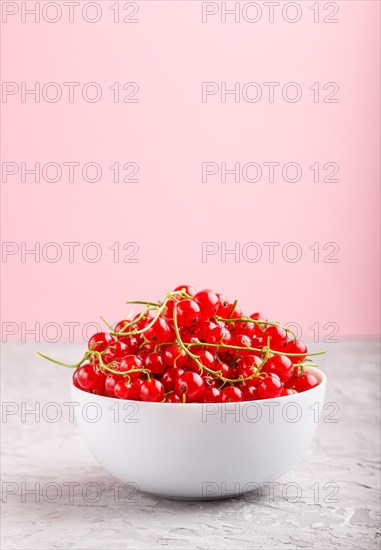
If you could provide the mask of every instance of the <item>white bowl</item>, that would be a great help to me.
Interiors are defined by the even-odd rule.
[[[317,369],[309,367],[308,371],[317,377],[320,383],[315,388],[299,394],[260,401],[233,403],[199,404],[167,404],[122,400],[90,394],[71,385],[72,400],[79,405],[75,406],[77,421],[91,453],[102,467],[123,483],[133,483],[140,490],[166,497],[184,499],[214,499],[232,497],[254,490],[266,483],[271,483],[296,466],[307,450],[314,436],[324,402],[326,383],[326,376]]]

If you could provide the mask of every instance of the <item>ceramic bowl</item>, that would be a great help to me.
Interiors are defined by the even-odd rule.
[[[76,418],[83,436],[89,449],[98,463],[113,476],[124,483],[134,483],[139,490],[166,497],[184,499],[214,499],[232,497],[252,491],[265,484],[273,482],[296,466],[308,449],[316,431],[325,396],[326,376],[319,370],[309,366],[308,371],[319,379],[319,385],[312,389],[295,395],[265,400],[234,403],[198,404],[166,404],[123,400],[89,394],[71,385],[72,400],[76,403]]]

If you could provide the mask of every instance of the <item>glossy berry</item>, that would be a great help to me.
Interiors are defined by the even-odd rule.
[[[171,299],[167,301],[166,306],[164,313],[165,318],[169,319],[173,319],[173,311],[175,306],[178,302],[178,301],[174,299]]]
[[[298,392],[303,392],[313,388],[318,385],[318,381],[315,376],[314,376],[310,374],[304,373],[295,379],[294,389]]]
[[[128,376],[131,378],[137,377],[140,375],[140,371],[138,369],[143,369],[143,364],[141,359],[137,356],[131,355],[127,355],[121,362],[118,367],[117,370],[124,373],[128,372]]]
[[[266,322],[268,321],[268,319],[266,315],[260,312],[256,312],[252,314],[251,313],[250,318],[257,321]]]
[[[163,318],[158,318],[156,322],[149,328],[144,332],[145,337],[148,341],[156,344],[159,343],[163,343],[170,340],[171,332],[169,325]]]
[[[257,388],[255,386],[251,385],[242,385],[238,388],[242,391],[244,397],[244,401],[247,401],[256,400],[260,399]]]
[[[79,369],[76,369],[73,374],[72,379],[74,386],[80,389],[82,389],[81,384],[80,386],[78,374]]]
[[[113,389],[115,396],[121,399],[132,399],[133,389],[131,383],[130,383],[125,380],[121,380],[121,381],[115,383]]]
[[[221,381],[216,378],[213,376],[204,376],[203,379],[204,379],[205,387],[207,388],[211,387],[215,388],[219,388]]]
[[[167,347],[164,353],[164,357],[165,363],[169,366],[183,367],[188,361],[188,356],[185,351],[181,349],[179,345],[174,344]]]
[[[238,402],[243,401],[244,397],[244,394],[238,387],[230,386],[225,388],[221,391],[221,401],[224,402]]]
[[[181,403],[181,399],[173,392],[172,391],[165,399],[165,403]]]
[[[113,376],[109,376],[106,378],[105,385],[105,394],[110,397],[115,397],[115,385],[117,384],[117,380]]]
[[[197,303],[201,310],[200,317],[202,319],[207,319],[215,315],[217,311],[220,304],[219,298],[215,292],[207,289],[200,291],[194,296],[194,301]]]
[[[206,350],[202,350],[196,353],[195,354],[195,355],[203,366],[211,370],[215,370],[215,361],[214,357],[212,353]],[[195,369],[198,370],[198,367],[196,363],[195,365]]]
[[[280,379],[282,383],[286,382],[290,379],[292,375],[294,370],[294,366],[290,359],[286,356],[280,355],[275,355],[277,356],[270,357],[264,366],[263,369],[264,372],[276,374]]]
[[[282,390],[280,396],[286,396],[293,395],[297,393],[295,390],[287,388],[282,388]]]
[[[194,297],[197,291],[192,286],[188,285],[180,285],[173,290],[175,291],[185,291],[189,296]]]
[[[128,326],[132,322],[127,320],[122,320],[115,325],[114,331],[117,333],[125,333],[132,329]],[[132,328],[136,328],[136,325],[133,325]]]
[[[238,365],[238,374],[244,378],[248,378],[252,376],[258,369],[262,362],[260,358],[256,355],[248,354],[241,359]]]
[[[164,386],[160,381],[155,379],[151,379],[151,380],[143,382],[140,389],[140,396],[142,401],[159,402],[163,400],[164,396]]]
[[[114,361],[119,361],[131,353],[130,349],[126,343],[120,341],[116,341],[111,344],[105,351],[102,356],[102,360],[105,365],[109,365]]]
[[[161,380],[164,386],[165,390],[165,392],[173,391],[175,382],[179,376],[183,374],[184,370],[181,368],[168,368],[163,374]]]
[[[100,372],[98,368],[94,366],[89,364],[85,364],[78,369],[77,381],[82,389],[89,390],[97,390],[101,389],[105,382],[105,375]]]
[[[220,402],[221,400],[221,394],[220,390],[214,387],[208,387],[207,386],[204,392],[204,403],[213,403]]]
[[[199,305],[193,300],[186,299],[188,300],[181,300],[176,306],[177,316],[177,320],[179,325],[185,327],[189,327],[195,324],[199,321],[201,311]]]
[[[305,354],[301,356],[289,356],[289,359],[295,364],[299,363],[304,361],[306,357],[305,355],[307,352],[307,348],[305,344],[299,341],[295,341],[294,339],[287,341],[282,351],[286,353]]]
[[[263,338],[264,343],[266,346],[269,338],[270,348],[275,351],[282,351],[283,347],[287,340],[287,333],[282,327],[278,326],[269,326],[265,331]]]
[[[233,337],[232,345],[244,348],[251,348],[252,344],[251,340],[248,336],[244,335],[241,334]],[[253,351],[250,349],[244,350],[246,349],[237,349],[236,354],[238,356],[242,357],[246,355],[252,355]]]
[[[137,354],[139,351],[141,343],[142,338],[141,340],[140,334],[135,336],[127,337],[123,337],[119,338],[119,342],[121,342],[127,345],[129,349],[129,353],[133,354]]]
[[[263,399],[275,398],[281,395],[282,388],[282,384],[278,376],[271,373],[269,376],[263,379],[260,383],[257,388],[259,396]]]
[[[174,386],[174,391],[183,401],[185,397],[185,402],[192,402],[201,400],[205,389],[205,384],[203,378],[198,374],[194,372],[185,372],[176,379]]]
[[[145,366],[151,373],[156,374],[160,374],[164,372],[165,371],[167,367],[166,365],[162,354],[155,352],[153,352],[146,357],[145,362]]]
[[[88,349],[91,351],[103,352],[111,343],[115,341],[114,337],[109,334],[103,332],[99,332],[99,333],[94,334],[90,339],[88,343]]]

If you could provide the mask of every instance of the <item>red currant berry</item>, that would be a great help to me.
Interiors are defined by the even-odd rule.
[[[215,315],[220,304],[219,298],[215,292],[211,290],[207,289],[200,291],[194,296],[194,300],[199,306],[201,310],[200,315],[200,319],[207,319]]]
[[[111,343],[115,341],[114,337],[107,333],[101,332],[94,334],[90,339],[88,343],[88,349],[91,351],[103,352]]]
[[[161,378],[161,380],[164,386],[166,392],[173,391],[175,382],[178,377],[184,373],[184,370],[181,368],[168,368],[163,374]]]
[[[276,374],[280,379],[282,383],[286,382],[290,379],[292,375],[294,370],[294,366],[290,359],[286,356],[278,355],[276,356],[270,357],[264,366],[263,369],[264,372]]]
[[[263,399],[275,398],[279,396],[281,392],[282,388],[282,384],[278,376],[273,374],[271,374],[261,381],[257,388],[259,396]]]
[[[243,393],[245,402],[246,401],[259,400],[260,398],[256,387],[252,385],[240,385],[239,388]]]
[[[318,381],[315,376],[305,373],[297,377],[295,381],[294,387],[297,392],[303,392],[313,388],[318,385]]]
[[[223,362],[220,362],[216,363],[215,371],[219,373],[224,378],[229,379],[233,379],[233,368],[227,364]]]
[[[139,351],[139,355],[138,355],[144,364],[146,358],[150,353],[154,352],[155,348],[155,344],[151,343],[147,343],[142,345]]]
[[[115,383],[114,388],[113,387],[115,396],[121,399],[136,399],[136,392],[134,388],[131,383],[126,381],[127,380],[119,380],[121,381]]]
[[[105,394],[110,397],[115,397],[115,385],[117,384],[117,380],[113,376],[109,376],[106,378],[105,385]]]
[[[283,347],[287,340],[287,333],[282,327],[273,325],[266,329],[264,334],[263,339],[266,345],[269,338],[270,348],[276,351],[282,351]]]
[[[163,400],[164,396],[164,386],[160,381],[155,379],[151,379],[151,380],[143,382],[140,389],[140,396],[142,401],[159,402]]]
[[[220,384],[220,381],[212,376],[205,376],[203,377],[206,388],[211,387],[215,388],[219,388]]]
[[[146,368],[150,370],[153,374],[160,374],[164,372],[166,368],[166,365],[163,358],[162,354],[156,353],[158,352],[153,352],[147,356],[145,360],[145,364]]]
[[[198,304],[193,300],[182,300],[176,305],[177,311],[177,319],[179,325],[185,327],[189,327],[193,325],[199,321],[200,317],[200,308]]]
[[[248,336],[242,335],[238,335],[233,337],[233,345],[240,347],[252,348],[252,344],[251,340]],[[248,355],[252,355],[253,351],[249,349],[248,350],[240,349],[236,351],[236,355],[243,357],[243,356]]]
[[[253,375],[261,364],[261,360],[258,356],[252,355],[245,355],[240,361],[238,365],[238,374],[244,378],[248,378]]]
[[[133,354],[137,354],[139,351],[142,340],[142,339],[141,335],[134,335],[136,336],[126,337],[121,337],[118,342],[121,342],[127,345],[129,349],[129,353]]]
[[[181,346],[174,344],[167,347],[164,353],[164,357],[166,364],[170,366],[183,367],[187,362],[188,356],[184,350],[179,347]]]
[[[180,285],[174,289],[174,293],[176,291],[182,291],[188,294],[189,296],[194,297],[197,291],[192,286],[188,285]]]
[[[170,340],[171,330],[167,322],[162,318],[158,318],[156,322],[148,329],[143,333],[148,341],[156,344],[159,343],[163,343]]]
[[[181,399],[173,392],[172,393],[168,395],[165,399],[165,403],[181,403]]]
[[[220,390],[214,387],[207,387],[204,392],[204,397],[203,402],[206,403],[213,403],[220,402],[221,400],[221,394]]]
[[[289,359],[295,364],[302,362],[306,359],[307,348],[303,342],[292,340],[287,341],[282,351],[285,353],[287,353],[304,354],[301,356],[289,356]]]
[[[82,388],[79,382],[79,378],[78,373],[79,369],[78,368],[74,371],[72,379],[73,383],[74,386],[80,389],[82,389]]]
[[[82,389],[91,390],[97,390],[101,389],[104,385],[106,376],[91,364],[85,364],[78,369],[78,375],[77,380]]]
[[[268,319],[266,315],[260,312],[256,312],[252,314],[251,313],[250,318],[257,321],[266,322],[268,321]]]
[[[166,308],[164,314],[165,318],[169,319],[173,319],[173,311],[175,306],[177,302],[177,300],[171,299],[169,300],[168,300],[166,304]]]
[[[287,388],[282,388],[282,390],[280,396],[286,396],[293,395],[297,393],[295,390]]]
[[[223,294],[217,293],[216,293],[218,297],[219,301],[219,303],[217,311],[217,315],[223,318],[227,318],[228,315],[232,307],[232,304],[230,304],[227,298]],[[230,306],[230,310],[226,309]]]
[[[205,389],[205,384],[203,378],[198,374],[194,372],[185,372],[177,378],[174,385],[174,390],[176,394],[183,400],[184,396],[186,402],[193,402],[201,400]]]
[[[123,359],[123,358],[131,353],[130,349],[127,344],[121,341],[116,341],[109,346],[106,350],[102,356],[102,360],[104,364],[108,365],[114,361],[119,361]]]
[[[202,350],[194,354],[198,357],[198,359],[203,366],[211,370],[215,370],[215,360],[213,354],[206,350]]]
[[[131,322],[132,321],[125,320],[121,320],[123,321],[118,322],[115,326],[114,332],[118,333],[122,333],[127,332],[131,329],[128,328]],[[136,328],[136,325],[133,325],[133,328]]]
[[[128,377],[133,378],[140,376],[140,371],[137,369],[142,369],[143,365],[142,360],[137,356],[131,355],[127,355],[121,362],[117,369],[118,371],[123,372],[128,372]],[[135,372],[129,372],[131,371],[137,371]]]
[[[224,402],[238,402],[243,401],[244,397],[243,393],[239,388],[234,386],[224,388],[221,392],[221,401]]]

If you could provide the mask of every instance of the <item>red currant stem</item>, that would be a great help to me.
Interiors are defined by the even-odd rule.
[[[279,322],[261,321],[252,319],[252,318],[244,316],[242,317],[232,319],[230,318],[224,318],[219,316],[215,316],[216,319],[220,321],[229,322],[250,322],[259,325],[280,326],[281,326]],[[290,329],[286,329],[284,330],[288,330]]]
[[[237,350],[242,350],[259,352],[263,352],[266,348],[257,348],[228,345],[222,343],[218,344],[214,344],[202,342],[194,342],[186,344],[188,346],[193,346],[197,345],[224,348],[232,349]],[[283,355],[287,356],[296,357],[315,356],[324,354],[327,352],[321,351],[323,352],[305,353],[292,353],[275,351],[270,349],[270,353],[274,355]]]
[[[297,337],[295,333],[290,329],[288,328],[282,327],[286,332],[292,334],[293,337],[295,342],[297,342]]]
[[[123,376],[127,376],[132,373],[141,372],[145,373],[148,377],[149,373],[146,369],[138,369],[134,368],[127,371],[121,371],[110,368],[110,366],[105,364],[102,359],[102,353],[96,351],[92,353],[97,357],[100,364],[100,366],[101,370],[105,370],[108,372],[118,375]]]
[[[235,310],[238,303],[238,301],[239,300],[235,299],[231,310],[228,316],[228,319],[230,319],[234,311]]]
[[[40,356],[49,361],[59,365],[62,366],[69,368],[73,368],[75,369],[79,367],[89,356],[89,352],[86,352],[81,361],[76,364],[67,364],[54,359],[49,356],[48,356],[41,352],[37,351],[36,353]]]
[[[116,332],[114,331],[110,332],[111,335],[116,336],[124,336],[128,333],[124,332],[128,327],[129,327],[136,324],[142,319],[146,316],[146,314],[154,308],[147,307],[143,312],[141,312],[139,316],[134,320],[130,322],[126,321],[126,323],[125,323],[122,331]]]
[[[186,403],[186,397],[184,392],[182,395],[182,402],[183,404]]]
[[[127,301],[124,303],[129,304],[136,304],[149,306],[160,307],[161,304],[159,303],[157,303],[145,301],[136,300],[138,301]]]
[[[184,295],[183,291],[175,291],[166,295],[166,297],[161,305],[150,302],[144,302],[140,301],[128,302],[126,303],[142,303],[146,305],[153,305],[158,308],[155,316],[150,323],[147,324],[143,329],[136,331],[136,330],[125,333],[124,332],[124,336],[134,335],[141,334],[145,332],[154,325],[164,310],[168,301],[174,297],[172,296],[179,294]]]
[[[104,324],[110,329],[113,329],[113,326],[102,316],[99,317]]]

